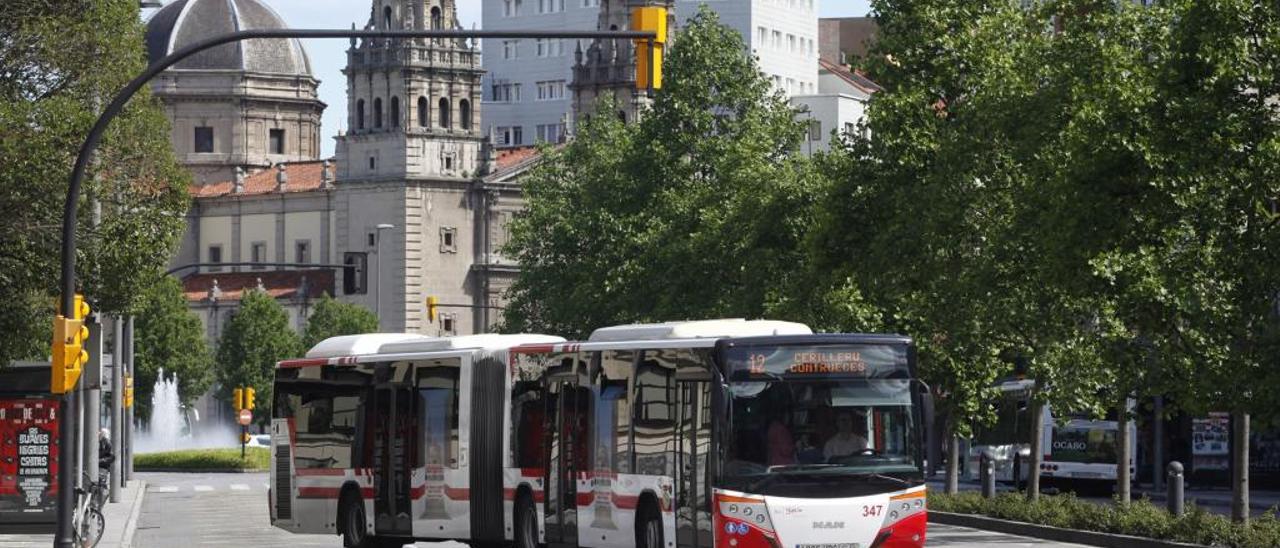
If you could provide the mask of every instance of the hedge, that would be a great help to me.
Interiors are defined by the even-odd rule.
[[[1238,548],[1280,547],[1280,524],[1274,507],[1262,515],[1251,519],[1248,526],[1233,523],[1228,517],[1212,513],[1189,503],[1184,516],[1176,517],[1146,499],[1132,501],[1127,508],[1112,504],[1100,504],[1079,499],[1070,493],[1053,496],[1041,496],[1037,502],[1029,502],[1022,493],[1001,493],[990,499],[984,499],[979,493],[968,492],[951,495],[930,491],[928,498],[929,508],[936,511],[980,515],[1002,519],[1079,530],[1130,535],[1162,540]]]
[[[269,450],[265,448],[246,448],[246,458],[242,460],[240,448],[200,449],[134,455],[134,468],[141,471],[152,470],[246,471],[260,471],[267,470],[269,466]]]

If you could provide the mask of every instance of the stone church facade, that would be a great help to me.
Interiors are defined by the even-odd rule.
[[[507,226],[524,206],[517,177],[537,161],[532,148],[495,152],[481,128],[481,68],[478,47],[464,40],[371,40],[351,42],[346,69],[348,131],[337,137],[336,159],[320,159],[319,121],[323,108],[304,48],[294,40],[258,40],[220,47],[180,63],[152,85],[172,121],[174,152],[195,176],[187,232],[171,264],[182,279],[190,307],[200,315],[214,344],[247,289],[264,289],[286,308],[295,329],[303,329],[313,301],[323,293],[379,311],[382,331],[444,335],[484,333],[501,318],[502,295],[518,273],[514,262],[497,252],[507,239]],[[174,0],[148,20],[148,50],[153,59],[209,36],[246,28],[283,28],[285,23],[260,0]],[[454,0],[372,0],[368,28],[459,28]],[[426,317],[426,297],[438,298],[440,316],[433,322]],[[339,265],[352,265],[357,275],[348,280]],[[285,268],[264,263],[293,263]]]

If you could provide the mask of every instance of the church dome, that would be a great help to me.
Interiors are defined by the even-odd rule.
[[[148,20],[146,37],[149,59],[156,60],[193,43],[216,36],[242,30],[287,28],[281,17],[259,0],[175,0],[162,8]],[[310,63],[302,44],[296,39],[248,40],[224,45],[198,53],[176,64],[171,70],[228,71],[312,77]]]

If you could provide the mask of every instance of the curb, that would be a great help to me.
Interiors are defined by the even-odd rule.
[[[135,534],[140,516],[143,501],[145,497],[147,484],[144,480],[137,480],[139,492],[135,499],[128,519],[126,522],[123,535],[121,541],[121,548],[132,548],[133,544],[133,538]]]
[[[205,469],[183,468],[136,468],[135,472],[158,473],[179,473],[202,474],[209,474],[224,473],[233,474],[256,473],[264,473],[269,471],[266,469]]]
[[[1201,545],[1159,540],[1127,535],[1074,530],[1007,520],[976,515],[934,511],[930,509],[927,520],[932,523],[960,526],[1048,540],[1109,548],[1197,548]]]

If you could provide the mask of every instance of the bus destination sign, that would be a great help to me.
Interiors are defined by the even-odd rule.
[[[740,346],[728,348],[725,356],[727,368],[732,376],[802,377],[817,376],[848,376],[870,378],[891,378],[907,375],[906,347],[902,346],[886,345],[796,345],[792,346]]]

